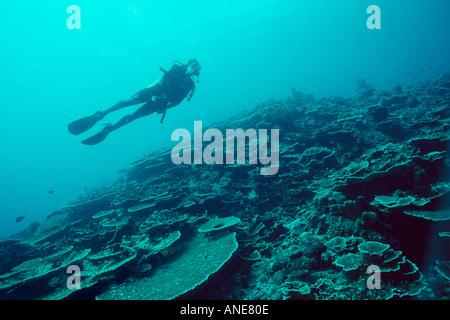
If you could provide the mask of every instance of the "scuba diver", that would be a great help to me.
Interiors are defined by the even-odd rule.
[[[114,125],[106,124],[102,131],[93,136],[82,141],[83,144],[90,145],[98,144],[106,138],[109,133],[139,118],[150,115],[155,112],[162,115],[160,123],[163,122],[167,109],[172,108],[181,103],[184,98],[188,96],[187,100],[190,101],[195,91],[195,84],[193,80],[193,76],[199,76],[201,67],[196,59],[190,59],[185,65],[175,60],[172,67],[168,72],[162,68],[159,69],[164,73],[162,77],[146,88],[138,92],[129,98],[121,101],[105,111],[101,111],[97,112],[93,115],[74,121],[68,125],[69,132],[75,135],[81,134],[91,128],[108,114],[112,112],[132,105],[145,103],[134,112],[125,116]]]

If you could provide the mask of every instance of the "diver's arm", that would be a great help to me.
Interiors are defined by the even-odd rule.
[[[160,84],[160,79],[158,79],[155,81],[146,88],[148,88],[152,87],[158,84],[159,82]]]
[[[171,96],[170,102],[167,106],[167,108],[172,108],[176,106],[182,102],[188,95],[191,90],[191,88],[184,93],[176,95],[178,96],[172,97]]]
[[[181,103],[184,98],[185,97],[180,97],[182,98],[178,98],[174,99],[167,104],[167,109],[172,108],[176,106]]]

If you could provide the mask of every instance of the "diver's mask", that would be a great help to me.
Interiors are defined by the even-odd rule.
[[[201,69],[201,67],[199,63],[196,59],[192,59],[188,61],[187,65],[192,69],[192,73],[193,75],[198,77]]]

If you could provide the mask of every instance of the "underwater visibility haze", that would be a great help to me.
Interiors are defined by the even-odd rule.
[[[0,102],[0,143],[1,149],[0,192],[0,299],[319,299],[449,299],[449,165],[450,85],[450,4],[447,0],[417,1],[246,0],[242,1],[60,1],[1,1],[0,6]],[[163,78],[178,60],[183,76],[191,58],[201,65],[192,97],[166,110],[162,124],[162,108],[116,129],[91,146],[81,142],[139,109],[143,105],[164,102],[171,82]],[[267,140],[267,150],[256,149],[255,163],[218,162],[222,140],[225,152],[228,129],[254,130],[255,136],[244,144],[246,152]],[[178,162],[172,149],[191,133],[193,162]],[[68,124],[103,111],[91,128],[76,135],[69,133]],[[200,140],[200,149],[211,143],[216,150],[198,161],[198,126],[201,122],[203,135],[210,128],[214,138]],[[83,276],[79,287],[66,287],[67,267],[78,266]],[[123,106],[140,92],[138,104]],[[122,101],[121,108],[110,113],[105,111]],[[262,169],[265,165],[277,168],[267,175]],[[376,288],[379,271],[384,281]],[[141,91],[160,80],[150,91]]]

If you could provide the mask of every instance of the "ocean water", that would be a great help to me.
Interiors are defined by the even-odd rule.
[[[385,90],[398,83],[404,87],[428,79],[436,79],[450,70],[450,2],[446,0],[420,1],[353,0],[339,1],[326,0],[164,1],[115,1],[60,0],[56,1],[1,1],[0,9],[0,238],[24,230],[31,221],[42,222],[51,213],[90,190],[111,184],[120,176],[116,172],[152,151],[172,146],[171,133],[178,128],[193,130],[194,120],[200,120],[207,126],[270,99],[283,99],[291,94],[291,88],[320,97],[353,95],[358,79],[364,79],[378,90]],[[142,118],[113,133],[101,144],[89,147],[79,142],[88,135],[72,136],[67,130],[67,123],[107,108],[150,84],[161,76],[159,67],[170,68],[174,59],[184,62],[193,57],[198,58],[202,68],[195,95],[190,102],[185,101],[167,113],[164,123],[160,124],[158,114]],[[370,15],[365,10],[374,3],[381,9],[381,29],[369,30],[366,23]],[[71,14],[66,11],[71,4],[80,7],[80,29],[69,29],[66,23]],[[130,107],[110,115],[90,131],[89,135],[101,129],[103,123],[113,123],[137,107]],[[26,216],[20,223],[14,220],[19,216]]]

